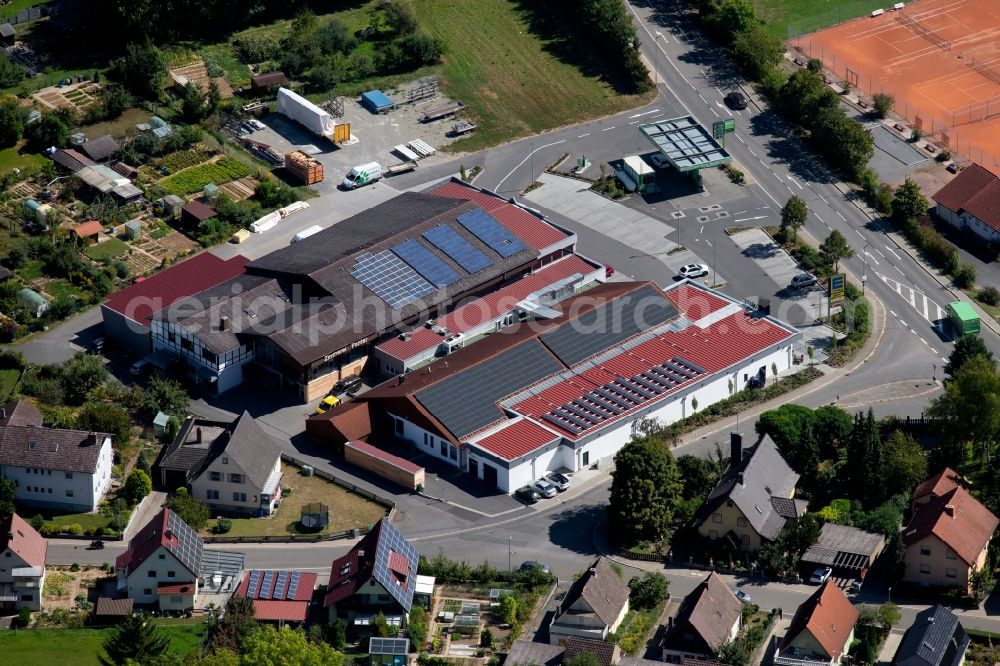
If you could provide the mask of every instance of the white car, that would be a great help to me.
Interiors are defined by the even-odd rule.
[[[558,491],[556,487],[544,478],[535,482],[532,487],[540,495],[545,498],[550,498],[555,497]]]
[[[709,270],[708,266],[703,264],[692,263],[684,266],[679,270],[678,275],[682,278],[695,278],[704,276],[709,274]]]
[[[820,567],[815,569],[809,581],[814,584],[823,584],[832,576],[832,568],[828,567]]]
[[[651,156],[650,160],[656,168],[661,169],[669,165],[668,159],[661,153],[657,153]]]

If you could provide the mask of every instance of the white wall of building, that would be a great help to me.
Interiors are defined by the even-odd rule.
[[[418,426],[407,420],[389,413],[389,416],[395,420],[395,432],[397,437],[410,442],[420,451],[457,467],[461,466],[462,457],[460,449],[446,440]],[[402,431],[399,430],[402,424]]]
[[[136,604],[153,604],[158,602],[159,596],[156,592],[159,584],[173,584],[190,583],[197,588],[198,582],[197,577],[192,575],[169,550],[161,546],[140,565],[128,574],[127,581],[127,597],[133,599]]]
[[[13,571],[32,567],[8,547],[0,555],[0,597],[14,597],[14,601],[0,600],[0,608],[15,608],[28,607],[32,612],[41,610],[41,595],[44,583],[45,571],[42,567],[40,576],[14,576]]]
[[[935,208],[935,211],[938,216],[953,226],[960,229],[968,229],[980,237],[989,242],[996,242],[1000,241],[1000,233],[982,222],[977,218],[966,212],[960,214],[938,203]]]
[[[197,477],[191,481],[192,493],[195,498],[208,504],[214,509],[225,512],[256,515],[261,508],[261,493],[274,494],[275,488],[266,489],[255,486],[244,471],[233,458],[224,453],[218,457]],[[272,471],[280,471],[280,455],[276,455]],[[271,499],[268,514],[273,511],[277,497]],[[209,491],[214,491],[218,496],[209,496]],[[213,474],[218,476],[218,480],[213,480]],[[237,498],[236,493],[245,496]],[[236,481],[237,477],[243,480]]]
[[[53,468],[5,466],[0,467],[0,474],[16,483],[16,500],[20,503],[41,507],[62,509],[72,512],[84,512],[95,511],[111,483],[113,460],[111,437],[105,437],[102,443],[94,473],[70,472]],[[44,440],[40,437],[38,447],[46,446]]]
[[[244,365],[252,361],[254,357],[252,348],[245,345],[222,354],[212,354],[212,359],[206,359],[201,339],[174,323],[154,320],[151,323],[151,343],[153,352],[165,350],[176,356],[183,358],[195,371],[195,377],[202,381],[206,373],[217,376],[216,389],[217,393],[223,393],[240,385],[243,380],[242,369]]]

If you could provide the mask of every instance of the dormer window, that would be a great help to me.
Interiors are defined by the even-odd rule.
[[[30,440],[28,443],[28,450],[32,450],[33,451],[37,449],[37,442],[34,440]]]

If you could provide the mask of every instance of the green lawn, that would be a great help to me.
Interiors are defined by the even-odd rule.
[[[70,525],[78,524],[85,534],[88,530],[95,530],[99,527],[111,527],[111,519],[99,513],[65,513],[57,510],[32,507],[25,507],[18,513],[28,519],[36,515],[42,515],[46,522],[43,531],[48,531],[53,528],[63,528]],[[128,513],[123,518],[128,521]]]
[[[429,34],[442,40],[445,46],[443,72],[449,96],[464,102],[474,115],[479,127],[475,135],[454,143],[455,150],[477,150],[541,131],[633,108],[651,97],[619,96],[610,85],[582,71],[580,67],[563,61],[553,51],[579,54],[587,51],[586,44],[567,44],[541,38],[532,32],[530,16],[513,2],[470,0],[415,0],[412,4],[422,29]]]
[[[7,17],[11,17],[23,10],[33,7],[40,6],[47,3],[50,0],[11,0],[10,2],[0,7],[0,16]]]
[[[0,175],[3,175],[15,168],[24,169],[43,166],[48,160],[44,156],[34,153],[20,152],[23,148],[24,142],[20,142],[18,145],[0,150]]]
[[[112,629],[35,629],[0,632],[0,653],[5,663],[20,664],[71,663],[75,666],[99,666],[98,655],[103,654],[102,641]],[[171,639],[171,650],[184,655],[199,647],[207,628],[206,624],[176,624],[177,620],[156,620]]]
[[[42,276],[44,272],[44,261],[40,259],[36,259],[27,262],[22,266],[16,270],[17,275],[24,280],[29,280],[36,279]]]
[[[836,0],[752,0],[771,33],[782,39],[794,37],[867,14],[876,9],[889,6],[884,0],[850,0],[846,1]]]
[[[44,285],[44,291],[54,298],[67,298],[75,295],[78,299],[83,297],[81,290],[64,280],[55,280]]]
[[[90,246],[83,253],[94,260],[101,261],[108,260],[119,257],[128,253],[129,246],[124,242],[116,238],[111,238],[103,242]]]
[[[12,394],[20,374],[19,370],[13,369],[0,369],[0,402],[6,402]]]

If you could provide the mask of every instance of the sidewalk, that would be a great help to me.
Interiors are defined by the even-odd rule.
[[[153,518],[160,510],[167,499],[167,493],[160,491],[153,491],[143,499],[133,512],[122,536],[123,541],[127,542]]]
[[[883,644],[878,656],[877,664],[887,666],[892,663],[893,658],[905,633],[902,629],[892,629]]]

